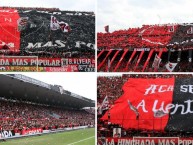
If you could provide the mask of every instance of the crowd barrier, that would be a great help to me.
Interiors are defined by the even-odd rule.
[[[193,145],[193,138],[177,137],[141,137],[119,138],[110,138],[100,137],[102,138],[98,138],[98,145]]]
[[[31,129],[26,132],[26,131],[23,132],[22,130],[22,134],[24,135],[19,134],[21,133],[16,133],[13,131],[3,130],[5,131],[0,131],[0,141],[8,139],[14,139],[18,138],[27,137],[41,135],[53,133],[56,133],[68,131],[72,131],[77,130],[84,129],[92,127],[95,127],[93,126],[81,126],[77,127],[63,128],[61,128],[50,130],[42,130],[41,128],[37,129]]]

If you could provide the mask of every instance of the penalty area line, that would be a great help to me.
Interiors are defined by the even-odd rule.
[[[68,144],[66,145],[73,145],[80,142],[91,139],[92,138],[96,136],[91,136],[93,137],[86,138],[82,140],[79,140],[79,141]]]

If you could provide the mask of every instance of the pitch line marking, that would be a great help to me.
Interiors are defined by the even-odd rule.
[[[80,142],[90,139],[96,136],[93,136],[82,140],[79,140],[79,141],[68,144],[66,145],[73,145]]]

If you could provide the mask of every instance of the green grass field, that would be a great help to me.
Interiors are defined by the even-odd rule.
[[[95,145],[95,129],[93,128],[89,128],[91,129],[87,129],[72,131],[66,132],[53,134],[49,134],[40,136],[29,137],[25,138],[8,140],[4,142],[0,142],[1,145]]]

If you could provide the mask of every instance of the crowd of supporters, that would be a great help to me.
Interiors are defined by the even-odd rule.
[[[193,28],[192,24],[168,24],[164,25],[144,25],[140,28],[130,28],[127,30],[123,30],[115,31],[111,33],[98,33],[97,39],[98,61],[98,71],[111,71],[126,72],[133,71],[137,72],[144,71],[150,72],[157,71],[165,72],[166,71],[165,65],[169,62],[178,63],[178,67],[174,71],[180,72],[183,71],[192,71],[192,66],[189,65],[192,63],[192,52],[188,51],[192,49],[193,43]],[[159,66],[155,71],[152,67],[156,53],[158,55],[162,51],[160,58],[162,59]],[[148,65],[143,69],[143,67],[146,61],[148,61]],[[131,56],[134,51],[137,51],[132,58]],[[178,55],[180,50],[183,54]],[[143,56],[139,59],[140,54]],[[153,52],[150,56],[151,50]],[[172,51],[172,57],[170,55]],[[109,61],[113,61],[110,64]],[[187,68],[187,62],[189,63]],[[145,53],[141,54],[142,51]],[[136,50],[140,48],[141,50]],[[128,61],[130,62],[128,66]],[[117,64],[120,63],[120,65]]]
[[[62,128],[81,126],[88,125],[94,125],[95,116],[94,115],[83,110],[73,110],[67,109],[48,106],[46,106],[34,104],[29,103],[10,100],[0,100],[0,129],[3,130],[14,130],[16,134],[18,132],[19,134],[22,130],[26,129],[41,128],[44,130]]]
[[[115,31],[111,33],[98,33],[98,40],[97,45],[98,49],[114,49],[121,48],[119,49],[130,48],[142,48],[157,47],[162,48],[166,47],[166,46],[170,40],[171,36],[173,35],[174,31],[170,30],[171,28],[172,27],[167,25],[159,26],[157,25],[153,26],[149,25],[145,25],[141,28],[130,28],[127,30],[123,30]],[[174,28],[177,27],[176,25]]]
[[[170,74],[124,74],[120,76],[113,76],[105,77],[99,76],[97,80],[97,102],[99,106],[107,95],[108,96],[109,101],[111,105],[115,103],[113,102],[118,99],[123,93],[122,87],[126,81],[130,78],[147,78],[145,79],[152,78],[171,78],[169,77],[183,78],[192,77],[192,75],[190,74],[174,74],[176,75]]]
[[[55,12],[62,11],[58,8],[51,8],[37,7],[15,7],[3,6],[0,8],[5,9],[10,9],[8,8],[15,9],[24,11],[27,10],[33,10],[42,11]],[[82,13],[86,13],[94,15],[94,12],[81,11]],[[78,13],[80,12],[78,11],[73,11]],[[72,12],[70,11],[64,11],[67,12]]]
[[[152,130],[153,131],[143,130],[137,130],[129,129],[127,130],[123,129],[121,125],[113,124],[107,121],[103,121],[99,119],[102,117],[112,106],[113,108],[114,103],[117,99],[123,95],[123,92],[122,87],[126,81],[130,78],[143,78],[147,79],[152,78],[169,78],[173,77],[178,78],[192,78],[193,76],[192,74],[142,74],[122,74],[124,75],[116,76],[118,75],[112,76],[98,76],[97,81],[97,108],[98,108],[97,112],[98,120],[97,118],[98,133],[98,137],[113,137],[113,128],[122,128],[121,136],[123,137],[144,136],[177,136],[184,137],[189,136],[187,137],[193,136],[192,134],[181,132],[163,132]],[[106,102],[105,107],[101,105],[103,104],[106,97],[108,98]],[[103,108],[102,110],[101,112],[101,108]]]
[[[49,12],[56,11],[60,11],[60,9],[58,8],[50,8],[36,7],[10,7],[5,6],[1,7],[4,9],[13,8],[11,9],[24,10],[32,10],[45,11],[51,11]]]
[[[57,8],[33,8],[17,7],[13,7],[18,10],[18,12],[21,18],[28,18],[24,29],[20,31],[20,48],[15,48],[9,49],[9,45],[0,46],[0,55],[9,55],[13,56],[17,55],[22,56],[35,56],[52,58],[53,57],[58,58],[56,57],[71,58],[84,58],[82,57],[90,58],[94,58],[95,56],[94,46],[95,42],[95,14],[92,12],[67,11],[61,11]],[[68,24],[70,28],[70,31],[65,33],[60,30],[50,31],[50,17],[51,17],[50,13],[46,13],[46,11],[53,13],[53,14],[59,22],[64,22]],[[2,42],[9,43],[8,36],[3,37]],[[18,28],[15,24],[15,27],[9,29],[13,29],[13,33],[19,33],[14,31]],[[33,44],[33,47],[28,48],[29,43]],[[60,44],[55,44],[55,41],[57,41],[60,40]],[[4,10],[11,7],[3,7]],[[3,25],[4,29],[6,29],[7,25]],[[55,14],[54,11],[59,11],[59,13]],[[33,10],[31,11],[25,12],[25,10]],[[62,42],[62,47],[59,46]],[[36,43],[42,43],[37,45]],[[16,34],[11,34],[14,35]]]
[[[192,24],[167,24],[163,25],[144,25],[140,28],[130,28],[126,30],[121,30],[115,31],[111,33],[98,33],[97,38],[97,44],[98,50],[109,49],[123,49],[127,48],[131,49],[136,48],[165,48],[169,46],[174,46],[172,47],[177,48],[179,46],[188,46],[193,44],[188,41],[190,41],[193,35],[192,28]]]

